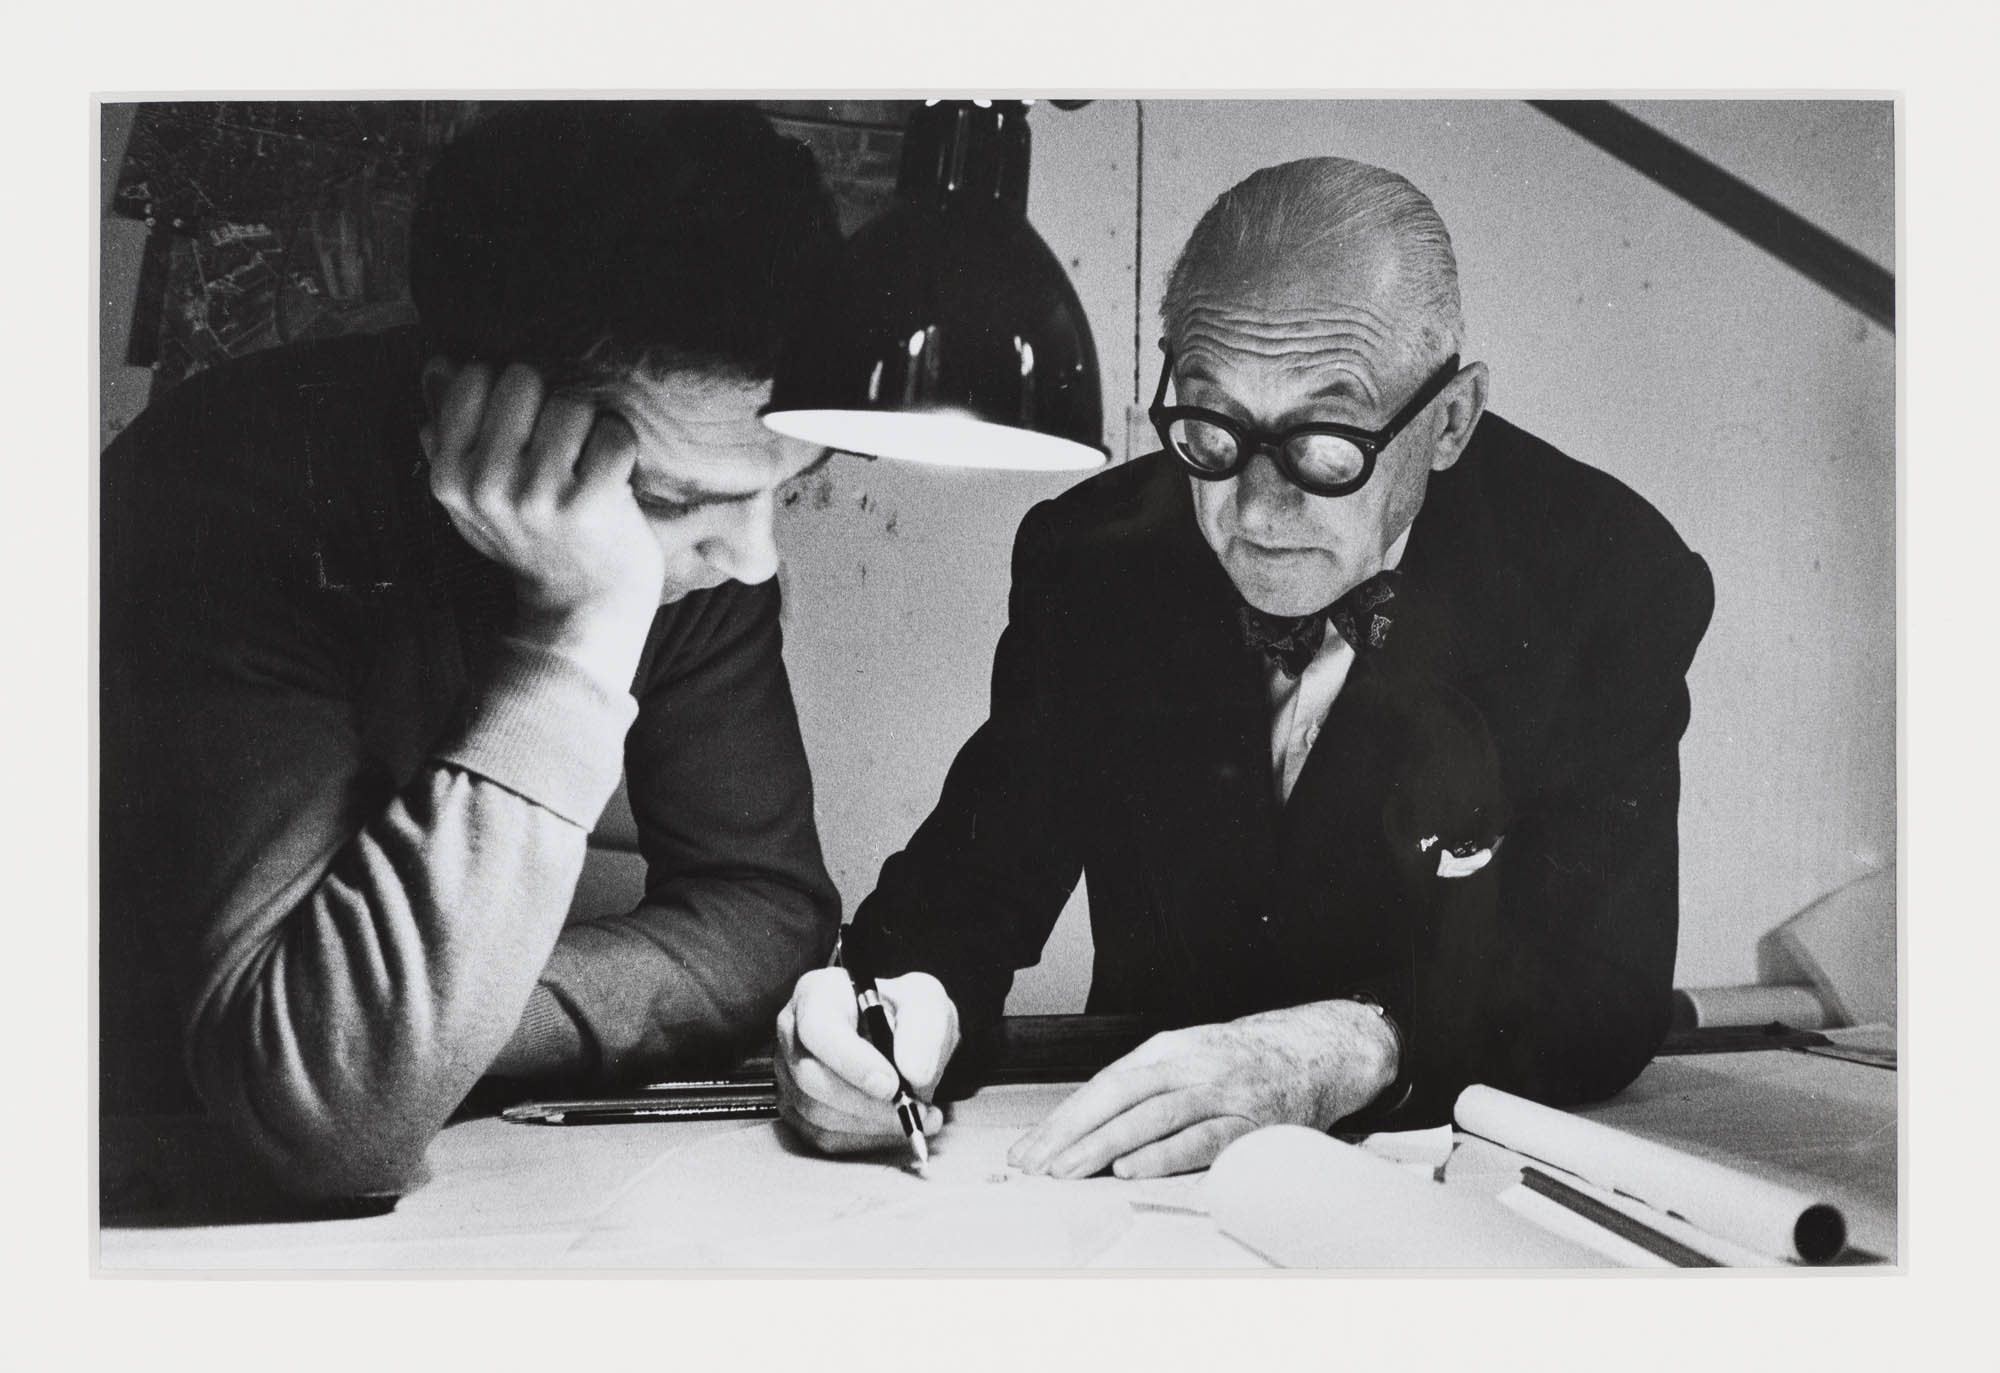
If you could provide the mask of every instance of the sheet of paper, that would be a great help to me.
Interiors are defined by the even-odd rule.
[[[1376,1133],[1367,1136],[1360,1141],[1361,1148],[1421,1176],[1440,1181],[1439,1172],[1451,1157],[1454,1149],[1454,1129],[1448,1124],[1427,1129]]]
[[[938,1269],[1078,1268],[1112,1247],[1132,1223],[1135,1207],[1178,1213],[1199,1213],[1199,1177],[1130,1184],[1111,1179],[1066,1182],[1025,1176],[1007,1166],[1005,1152],[1020,1135],[1019,1127],[952,1123],[935,1139],[928,1174],[920,1178],[895,1152],[836,1160],[809,1152],[781,1127],[759,1123],[668,1153],[603,1209],[564,1261],[571,1266],[628,1267]]]
[[[1271,1126],[1246,1135],[1226,1148],[1210,1171],[1203,1190],[1213,1218],[1224,1231],[1272,1261],[1286,1267],[1399,1269],[1584,1268],[1612,1266],[1602,1253],[1545,1232],[1487,1196],[1469,1194],[1417,1176],[1365,1150],[1300,1126]]]

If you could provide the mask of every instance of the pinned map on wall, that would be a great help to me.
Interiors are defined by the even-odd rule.
[[[418,181],[434,152],[480,113],[473,101],[157,102],[138,106],[111,211],[150,227],[127,363],[154,368],[157,385],[171,385],[219,361],[292,341],[374,331],[409,321],[407,251],[409,218]]]
[[[328,101],[150,102],[137,105],[111,212],[147,224],[149,232],[126,363],[154,370],[154,394],[224,360],[291,342],[380,330],[411,322],[407,269],[409,220],[423,173],[440,148],[492,107],[493,101]],[[907,101],[763,101],[757,102],[780,132],[812,148],[847,233],[885,207],[892,196]]]

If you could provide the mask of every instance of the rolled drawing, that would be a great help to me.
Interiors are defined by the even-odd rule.
[[[1202,1201],[1223,1231],[1279,1266],[1302,1268],[1592,1268],[1614,1266],[1601,1253],[1546,1232],[1490,1197],[1459,1192],[1415,1175],[1398,1165],[1303,1126],[1280,1125],[1259,1129],[1227,1146],[1202,1185]]]
[[[1679,1218],[1703,1230],[1762,1254],[1811,1263],[1829,1262],[1839,1254],[1845,1243],[1846,1223],[1838,1208],[1822,1200],[1668,1146],[1477,1084],[1461,1092],[1454,1111],[1459,1128],[1521,1154],[1534,1158]]]
[[[1779,1022],[1797,1029],[1821,1029],[1829,1024],[1829,1015],[1821,999],[1810,987],[1795,985],[1770,985],[1677,989],[1674,994],[1674,1021],[1677,1028],[1753,1026]]]

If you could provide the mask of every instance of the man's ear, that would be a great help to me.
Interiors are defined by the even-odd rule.
[[[1486,408],[1488,389],[1488,370],[1484,361],[1475,361],[1462,369],[1440,394],[1437,404],[1443,423],[1435,443],[1430,469],[1434,472],[1442,472],[1454,465],[1462,453]]]
[[[430,358],[424,365],[421,376],[421,386],[427,418],[435,425],[445,392],[458,370],[458,365],[444,355],[437,355]]]

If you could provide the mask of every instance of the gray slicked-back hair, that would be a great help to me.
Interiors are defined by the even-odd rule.
[[[1448,231],[1430,199],[1403,176],[1369,164],[1338,157],[1316,157],[1261,168],[1219,196],[1201,218],[1172,268],[1161,308],[1162,324],[1173,337],[1198,286],[1259,276],[1265,266],[1282,262],[1310,268],[1314,261],[1331,261],[1359,241],[1386,235],[1395,246],[1401,265],[1399,280],[1412,333],[1403,341],[1422,364],[1434,366],[1463,349],[1464,329],[1454,252]]]

